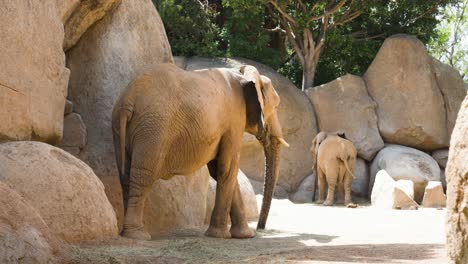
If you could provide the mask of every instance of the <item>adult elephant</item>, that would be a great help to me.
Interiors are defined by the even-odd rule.
[[[353,171],[357,155],[357,150],[351,141],[347,140],[343,132],[319,132],[313,140],[311,150],[313,158],[313,173],[317,174],[318,183],[319,199],[317,203],[329,206],[334,204],[335,192],[335,188],[338,187],[338,201],[349,207],[357,207],[352,201],[351,194],[352,181],[354,178]],[[328,192],[325,200],[325,186],[326,182],[328,187]]]
[[[242,66],[239,73],[225,68],[200,70],[191,72],[183,70],[172,64],[163,64],[137,78],[125,89],[114,107],[112,119],[115,149],[124,196],[125,216],[122,236],[138,239],[150,239],[150,235],[144,230],[142,221],[144,202],[151,187],[155,180],[161,178],[166,180],[175,175],[186,175],[192,173],[207,163],[210,174],[217,182],[215,203],[209,227],[204,235],[222,238],[249,238],[255,236],[255,231],[248,227],[245,211],[237,180],[241,145],[244,131],[253,134],[263,145],[266,158],[266,172],[263,202],[257,228],[265,228],[273,192],[278,179],[281,145],[288,145],[283,138],[277,112],[280,99],[268,78],[259,74],[255,67],[249,66]],[[232,225],[228,228],[227,217],[230,213]]]

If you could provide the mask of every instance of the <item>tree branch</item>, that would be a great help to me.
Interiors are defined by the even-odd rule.
[[[328,10],[327,11],[327,7],[322,15],[316,16],[312,16],[310,19],[309,17],[308,23],[312,22],[313,21],[322,19],[326,16],[328,16],[334,13],[340,9],[346,2],[348,0],[342,0],[332,8]],[[329,2],[329,4],[331,3],[333,2]]]
[[[271,3],[275,8],[282,16],[283,17],[287,20],[294,25],[297,25],[297,22],[282,9],[276,1],[277,0],[270,0],[269,3]]]

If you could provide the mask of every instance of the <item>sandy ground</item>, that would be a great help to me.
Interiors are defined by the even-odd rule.
[[[235,239],[226,240],[203,237],[203,230],[181,230],[170,235],[154,237],[152,241],[137,241],[121,238],[105,241],[86,242],[74,247],[71,263],[108,263],[112,264],[123,263],[390,263],[405,263],[432,264],[447,263],[444,246],[445,240],[444,222],[446,210],[422,209],[413,211],[381,210],[364,205],[354,209],[339,207],[326,207],[310,204],[294,204],[287,200],[274,200],[267,224],[267,230],[258,233],[256,238],[243,240]],[[261,205],[261,196],[256,196]],[[256,223],[251,223],[253,228]]]

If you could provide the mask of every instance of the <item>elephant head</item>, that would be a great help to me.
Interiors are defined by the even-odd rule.
[[[260,75],[256,68],[252,66],[243,66],[240,70],[245,80],[242,84],[246,101],[247,121],[246,130],[257,138],[263,146],[266,160],[263,200],[260,214],[257,229],[264,229],[267,219],[271,204],[272,198],[279,174],[279,167],[281,151],[281,145],[289,146],[283,137],[280,123],[278,117],[277,109],[280,102],[280,99],[272,84],[270,79],[264,76]]]

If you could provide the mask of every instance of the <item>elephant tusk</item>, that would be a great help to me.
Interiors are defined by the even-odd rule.
[[[283,139],[284,138],[278,137],[278,139],[282,145],[283,144],[286,148],[287,147],[291,146]]]

